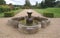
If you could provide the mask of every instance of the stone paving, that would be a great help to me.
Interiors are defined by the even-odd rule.
[[[39,32],[35,34],[24,34],[20,32],[16,29],[12,27],[7,25],[7,21],[12,18],[0,18],[0,38],[60,38],[60,18],[49,18],[50,21],[51,19],[51,24],[47,27],[43,29],[39,30]],[[21,12],[14,16],[14,17],[18,17],[28,15],[26,13],[28,9],[25,9],[25,10]],[[44,17],[33,10],[30,10],[33,11],[33,14],[31,15],[36,16]]]

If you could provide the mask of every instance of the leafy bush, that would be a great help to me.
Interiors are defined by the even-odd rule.
[[[0,13],[3,12],[2,7],[0,7]]]
[[[54,17],[54,13],[43,13],[43,16],[47,17],[52,18]]]
[[[6,12],[10,11],[10,10],[9,6],[5,5],[6,6],[2,5],[0,7],[0,12]]]
[[[10,11],[10,8],[3,8],[3,12],[7,12]]]
[[[58,4],[54,7],[60,7],[60,4]]]
[[[20,9],[18,8],[20,7],[15,7],[16,10]]]
[[[9,12],[11,13],[4,13],[4,17],[10,17],[14,16],[14,12]]]

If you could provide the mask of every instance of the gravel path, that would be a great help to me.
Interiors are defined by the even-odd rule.
[[[37,12],[31,9],[25,9],[25,10],[14,16],[15,17],[26,16],[27,16],[27,12],[28,10],[32,11],[32,16],[38,16],[42,17],[42,15],[37,13]]]
[[[23,34],[18,31],[14,28],[10,26],[7,25],[7,21],[11,18],[0,18],[0,38],[60,38],[60,18],[50,18],[51,22],[51,24],[46,28],[39,31],[38,33],[34,34]],[[18,17],[28,15],[26,14],[27,10],[25,8],[25,10],[14,16],[14,17]],[[32,9],[33,13],[32,15],[35,16],[39,16],[44,17],[34,11]]]

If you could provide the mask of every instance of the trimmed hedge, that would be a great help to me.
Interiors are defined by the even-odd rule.
[[[7,6],[0,6],[0,13],[11,11],[9,10],[11,9]]]
[[[51,18],[54,18],[54,13],[43,13],[43,16]]]
[[[4,17],[10,17],[14,16],[14,12],[10,12],[12,13],[4,13]]]

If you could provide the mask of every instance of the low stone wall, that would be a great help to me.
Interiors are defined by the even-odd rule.
[[[18,30],[23,33],[34,34],[32,33],[37,33],[39,29],[39,26],[35,25],[37,26],[26,26],[22,25],[22,27],[20,23],[18,26]]]
[[[48,20],[44,20],[46,21],[41,21],[41,28],[46,28],[50,23],[50,21]]]
[[[15,28],[18,28],[19,21],[13,20],[8,20],[8,25],[9,25]]]

